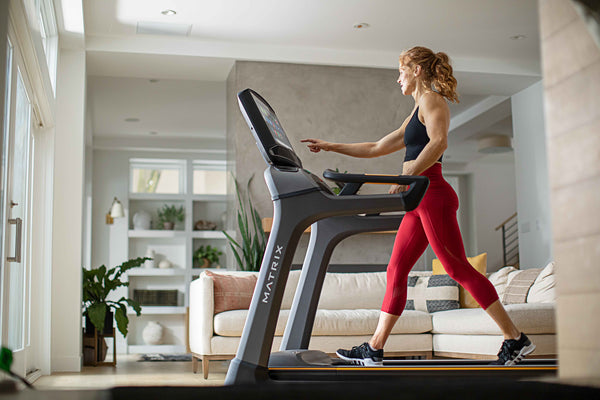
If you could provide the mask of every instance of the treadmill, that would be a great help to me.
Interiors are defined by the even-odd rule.
[[[334,247],[344,238],[361,232],[396,229],[401,221],[402,215],[379,215],[383,212],[411,211],[417,207],[424,195],[430,181],[422,176],[348,174],[325,170],[324,177],[345,184],[337,197],[321,179],[303,168],[301,161],[294,151],[272,107],[255,91],[247,89],[238,93],[238,102],[262,156],[268,165],[264,175],[274,206],[273,226],[268,240],[256,286],[236,356],[231,362],[224,384],[252,384],[281,381],[375,380],[392,376],[473,375],[488,376],[502,371],[504,375],[525,376],[556,372],[555,360],[530,360],[512,367],[482,365],[480,360],[386,360],[383,367],[366,367],[353,365],[316,350],[307,350],[318,303],[329,260]],[[311,237],[280,351],[270,355],[277,320],[293,256],[302,233],[311,225]],[[358,188],[365,183],[398,184],[410,186],[406,192],[390,195],[357,195]]]

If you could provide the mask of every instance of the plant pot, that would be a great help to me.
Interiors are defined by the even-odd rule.
[[[113,320],[113,312],[108,310],[105,316],[104,326],[104,330],[100,333],[104,335],[112,335],[114,325]],[[86,315],[85,322],[85,330],[87,334],[93,335],[95,328],[91,322],[90,318]]]
[[[176,223],[170,222],[163,222],[163,229],[166,230],[174,230],[175,224]]]
[[[200,268],[209,268],[211,264],[211,262],[206,258],[204,258],[202,259],[203,263],[204,264],[200,265]]]

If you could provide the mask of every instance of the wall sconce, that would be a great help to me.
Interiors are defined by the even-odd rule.
[[[123,207],[121,202],[115,197],[111,206],[107,214],[106,215],[106,224],[113,224],[114,220],[114,218],[120,218],[125,216]]]

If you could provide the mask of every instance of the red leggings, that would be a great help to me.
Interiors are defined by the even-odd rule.
[[[453,189],[443,178],[441,163],[437,163],[421,174],[430,178],[430,185],[423,199],[416,209],[405,214],[397,233],[390,261],[387,268],[387,286],[381,311],[395,315],[402,315],[407,299],[407,279],[410,271],[427,247],[429,243],[448,274],[468,291],[484,310],[499,298],[496,290],[486,277],[473,268],[467,260],[456,216],[458,208],[458,198]]]

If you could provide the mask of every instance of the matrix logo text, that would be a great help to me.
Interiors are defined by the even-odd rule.
[[[276,249],[275,251],[269,267],[268,268],[268,275],[263,293],[262,303],[268,303],[270,299],[272,291],[272,287],[275,279],[277,275],[281,258],[283,254],[284,246],[275,245]]]

